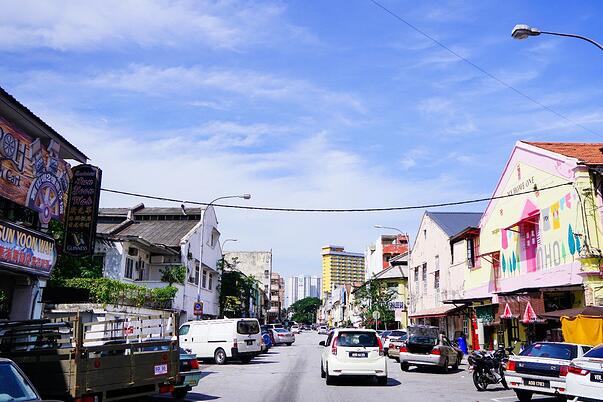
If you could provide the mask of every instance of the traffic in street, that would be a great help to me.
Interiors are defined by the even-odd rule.
[[[220,366],[210,362],[201,364],[202,376],[199,385],[193,388],[187,395],[186,401],[262,401],[266,402],[321,401],[361,401],[376,400],[419,401],[424,399],[427,394],[432,401],[484,401],[507,402],[518,401],[513,391],[504,389],[501,385],[491,386],[484,392],[478,392],[474,386],[465,358],[457,370],[450,370],[445,374],[436,369],[420,368],[410,368],[408,372],[403,372],[395,359],[387,359],[388,379],[386,385],[379,385],[375,379],[344,378],[336,380],[333,385],[327,385],[325,379],[321,378],[320,367],[322,347],[318,343],[326,340],[328,336],[312,331],[304,331],[296,336],[295,342],[291,347],[286,345],[273,347],[266,353],[255,358],[248,364],[232,361]],[[534,396],[533,400],[542,401],[556,401],[555,398]],[[170,398],[154,398],[154,401],[164,401]]]

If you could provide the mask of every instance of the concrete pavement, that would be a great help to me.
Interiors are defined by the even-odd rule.
[[[188,394],[187,401],[247,401],[252,402],[337,401],[480,401],[509,402],[517,400],[512,391],[507,391],[500,387],[490,386],[488,391],[480,393],[475,389],[465,363],[457,373],[443,374],[429,370],[413,370],[403,373],[395,360],[388,360],[388,385],[379,387],[375,381],[360,379],[345,379],[332,386],[327,386],[320,376],[320,355],[322,347],[317,343],[327,337],[312,332],[297,335],[295,345],[273,347],[269,353],[256,358],[249,364],[234,362],[221,366],[211,364],[202,366],[204,376],[197,387]],[[554,401],[554,398],[533,398],[539,401]]]

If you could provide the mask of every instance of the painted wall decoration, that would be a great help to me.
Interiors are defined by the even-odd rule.
[[[576,194],[571,191],[561,195],[558,200],[540,209],[536,207],[537,200],[526,199],[521,219],[516,225],[501,230],[500,248],[501,252],[501,268],[504,276],[515,274],[520,274],[522,270],[526,272],[532,272],[557,266],[571,262],[579,254],[581,246],[580,237],[574,233],[571,221],[575,220],[576,213],[574,209]],[[527,209],[532,212],[526,213]]]
[[[5,221],[0,221],[0,260],[4,266],[8,266],[19,272],[28,272],[43,276],[49,276],[52,269],[56,261],[56,252],[54,240],[37,232],[32,231]]]
[[[39,139],[34,139],[0,116],[0,195],[20,205],[33,209],[39,213],[40,222],[46,226],[51,219],[63,220],[67,193],[71,173],[69,164],[59,157],[60,144],[51,140],[46,148]]]

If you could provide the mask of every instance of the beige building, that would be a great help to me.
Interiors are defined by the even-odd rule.
[[[365,278],[365,271],[364,254],[358,253],[346,252],[343,246],[337,246],[329,245],[322,248],[322,294],[331,293],[333,286],[351,284],[357,282],[364,282]]]
[[[284,307],[285,293],[285,284],[284,279],[277,272],[272,272],[271,276],[270,287],[270,308],[268,312],[268,322],[278,322],[282,320],[281,312]]]
[[[409,317],[413,323],[433,325],[438,326],[452,338],[457,330],[467,333],[468,322],[462,309],[451,303],[452,299],[462,298],[466,274],[476,262],[476,251],[477,246],[474,242],[481,213],[425,212],[415,238],[410,260],[408,279],[409,307]]]

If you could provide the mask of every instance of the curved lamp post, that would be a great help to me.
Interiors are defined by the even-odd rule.
[[[203,211],[201,218],[201,233],[200,256],[200,277],[198,278],[197,289],[197,302],[200,302],[200,294],[202,278],[203,264],[204,238],[205,226],[204,222],[205,218],[205,213],[209,207],[219,200],[236,198],[243,199],[247,200],[251,198],[251,194],[244,194],[240,195],[233,195],[217,197],[206,205]],[[197,320],[201,318],[200,316],[197,316]],[[228,239],[223,242],[230,240],[235,240],[233,239]]]
[[[512,31],[512,38],[520,40],[526,39],[531,36],[538,36],[542,34],[546,34],[550,35],[566,37],[577,38],[588,42],[603,50],[603,45],[602,45],[591,39],[580,35],[555,32],[543,31],[525,24],[517,24]]]

